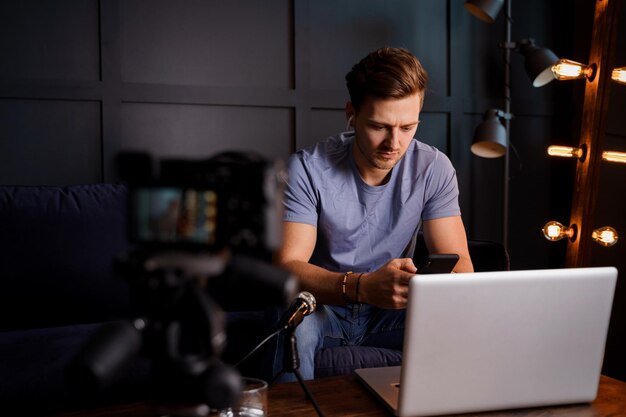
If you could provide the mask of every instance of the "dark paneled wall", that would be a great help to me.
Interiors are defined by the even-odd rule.
[[[491,26],[470,16],[459,1],[398,0],[385,2],[374,0],[332,0],[216,1],[67,0],[52,2],[30,0],[5,4],[1,13],[0,118],[0,184],[66,184],[116,180],[113,158],[121,150],[147,149],[157,156],[204,157],[225,149],[255,150],[270,158],[286,158],[291,152],[344,129],[345,75],[355,62],[371,50],[384,45],[408,47],[418,55],[430,73],[430,86],[417,138],[447,152],[458,171],[462,208],[469,233],[474,238],[502,240],[503,160],[485,161],[472,156],[468,151],[473,131],[487,107],[502,107],[502,58],[498,43],[503,37],[503,15]],[[531,237],[527,230],[539,230],[550,209],[551,200],[539,197],[531,204],[535,217],[517,209],[529,203],[528,195],[548,196],[550,165],[542,153],[556,125],[569,125],[571,105],[557,115],[553,89],[534,90],[523,72],[521,56],[513,56],[513,110],[518,114],[511,137],[520,158],[513,158],[511,223],[514,234],[524,230],[525,261],[513,256],[513,267],[541,267],[549,264],[547,246],[538,232]],[[557,39],[552,7],[539,0],[514,7],[514,38],[533,37],[556,50],[571,48],[571,42]],[[518,236],[511,243],[512,254],[518,251]],[[526,10],[544,10],[534,15]]]

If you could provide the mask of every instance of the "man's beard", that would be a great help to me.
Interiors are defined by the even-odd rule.
[[[371,167],[382,170],[390,170],[402,159],[403,155],[399,150],[381,148],[377,148],[373,153],[368,154],[363,148],[358,138],[355,138],[358,150]],[[398,156],[395,158],[384,158],[379,155],[379,151],[388,152],[394,152]]]

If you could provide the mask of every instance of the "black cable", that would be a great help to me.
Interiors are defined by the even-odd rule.
[[[280,328],[268,336],[262,341],[252,350],[247,354],[238,362],[234,365],[235,367],[236,368],[253,354],[268,341],[273,337],[278,335],[278,334],[285,329],[281,328]]]

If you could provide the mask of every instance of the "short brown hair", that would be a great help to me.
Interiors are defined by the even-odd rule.
[[[427,73],[416,56],[406,49],[385,47],[372,52],[355,65],[346,76],[347,86],[352,104],[355,109],[359,108],[367,96],[371,96],[379,98],[402,98],[419,93],[423,99],[428,79]]]

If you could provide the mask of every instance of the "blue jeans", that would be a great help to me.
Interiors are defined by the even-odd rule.
[[[295,330],[299,360],[299,370],[304,380],[314,379],[315,355],[320,348],[343,346],[370,346],[402,350],[405,316],[405,310],[385,310],[369,305],[352,304],[347,306],[338,306],[318,305],[317,309],[313,314],[306,316]],[[284,331],[278,338],[273,359],[272,378],[276,377],[284,368],[285,336]],[[290,382],[296,380],[295,374],[286,371],[275,382]]]

